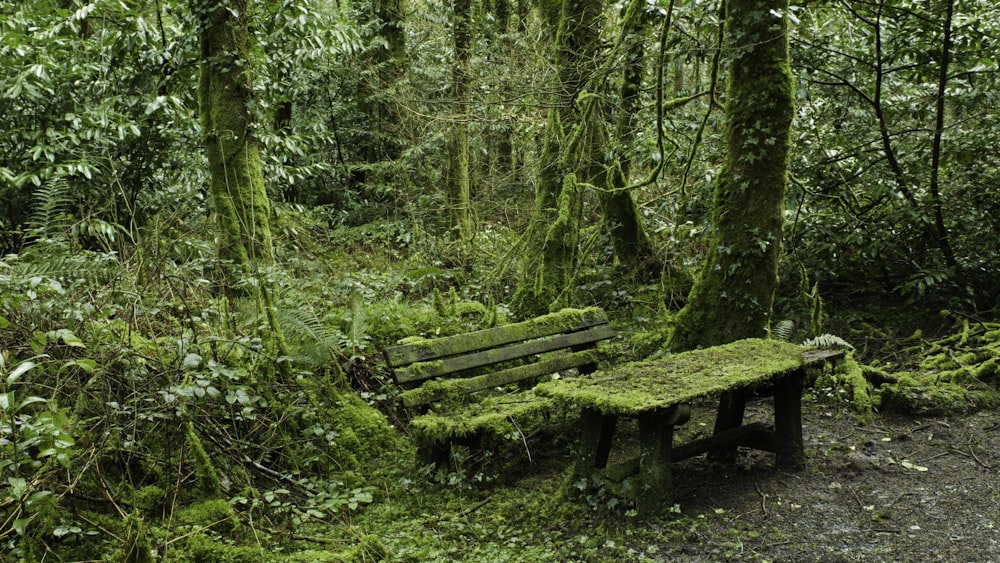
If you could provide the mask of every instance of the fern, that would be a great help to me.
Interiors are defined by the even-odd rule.
[[[776,324],[771,330],[772,337],[778,340],[786,342],[790,341],[791,339],[794,328],[794,322],[788,319],[784,319]]]
[[[849,350],[854,350],[854,346],[842,338],[835,335],[826,333],[807,340],[801,344],[805,346],[814,346],[822,348],[839,348]]]
[[[276,318],[287,341],[297,349],[299,359],[313,366],[321,366],[326,365],[341,353],[341,343],[344,337],[337,329],[326,326],[311,308],[301,303],[283,303],[276,309]]]
[[[67,237],[72,219],[71,209],[74,203],[68,182],[63,178],[54,178],[33,191],[32,209],[26,225],[33,238],[52,238],[59,239]]]
[[[351,321],[349,339],[352,349],[352,353],[357,354],[358,350],[366,345],[369,339],[367,333],[367,320],[365,311],[363,294],[359,290],[355,290],[351,295],[349,301],[349,305],[351,313]]]

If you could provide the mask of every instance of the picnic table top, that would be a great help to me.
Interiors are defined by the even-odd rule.
[[[552,398],[558,402],[596,410],[604,414],[633,416],[666,408],[723,392],[764,386],[803,367],[820,363],[826,359],[843,355],[840,351],[819,350],[776,340],[747,339],[719,346],[670,355],[661,359],[628,363],[603,370],[587,376],[549,381],[536,386],[536,394]]]

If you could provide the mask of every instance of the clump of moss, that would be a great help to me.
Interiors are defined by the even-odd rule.
[[[227,501],[220,499],[211,499],[193,503],[178,510],[176,514],[178,526],[187,527],[193,529],[210,528],[217,533],[229,534],[237,532],[241,529],[241,523],[234,509]]]
[[[379,463],[391,463],[398,457],[391,454],[407,455],[410,447],[401,434],[390,425],[383,414],[352,393],[340,393],[326,414],[332,425],[339,432],[334,449],[330,454],[347,471],[359,471],[377,468]]]
[[[357,544],[344,551],[317,551],[311,550],[297,553],[284,560],[290,563],[294,562],[323,563],[367,563],[387,560],[390,554],[384,544],[377,536],[366,535],[361,537]]]
[[[873,390],[862,368],[855,360],[852,353],[847,353],[843,361],[838,363],[839,369],[821,374],[817,379],[814,386],[821,394],[825,392],[829,397],[842,398],[848,401],[853,411],[863,417],[870,416],[874,411]]]
[[[920,344],[917,351],[924,357],[916,369],[899,375],[898,381],[881,389],[881,404],[883,409],[913,414],[930,415],[964,413],[999,404],[996,383],[1000,377],[1000,323],[971,322],[967,319],[961,319],[956,322],[954,333],[944,338]]]
[[[939,381],[932,378],[908,375],[904,375],[894,384],[882,387],[880,405],[883,410],[923,416],[933,416],[968,413],[998,404],[998,397],[995,390],[984,387],[973,389],[956,383]]]

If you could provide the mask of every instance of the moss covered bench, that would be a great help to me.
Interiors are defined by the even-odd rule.
[[[582,438],[575,476],[589,478],[606,467],[619,416],[638,419],[639,457],[614,469],[619,476],[638,471],[637,504],[641,514],[661,513],[671,506],[672,463],[712,451],[722,453],[744,446],[777,453],[777,466],[789,469],[799,469],[805,462],[801,418],[801,399],[806,379],[806,369],[843,356],[843,351],[811,349],[775,340],[747,339],[725,345],[672,355],[659,360],[626,364],[608,369],[587,377],[547,382],[538,386],[536,393],[582,411]],[[673,428],[689,420],[691,402],[715,395],[723,395],[713,435],[674,447]],[[746,400],[752,394],[774,395],[774,425],[758,423],[743,425],[743,417]]]
[[[519,431],[521,424],[548,413],[553,405],[552,400],[535,395],[533,388],[538,381],[563,372],[590,373],[596,370],[598,360],[597,343],[613,337],[615,333],[601,308],[567,309],[518,323],[442,338],[422,340],[383,349],[384,360],[393,371],[395,380],[404,390],[398,397],[405,407],[418,410],[421,414],[411,419],[410,426],[422,460],[440,463],[446,462],[453,442],[478,448],[484,435],[503,436]]]

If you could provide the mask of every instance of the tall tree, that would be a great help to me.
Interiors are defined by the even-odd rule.
[[[470,214],[470,196],[468,118],[472,25],[471,18],[472,4],[471,0],[453,0],[452,24],[453,28],[452,99],[454,109],[446,143],[447,166],[445,179],[447,200],[452,227],[460,240],[468,240],[472,235],[472,224]]]
[[[594,70],[599,46],[598,24],[604,4],[598,0],[564,0],[542,2],[542,11],[555,37],[555,65],[559,76],[545,128],[533,215],[524,239],[525,249],[522,257],[518,288],[512,300],[511,307],[515,314],[524,317],[539,315],[563,305],[562,297],[570,282],[576,265],[581,207],[578,182],[597,183],[604,172],[603,164],[591,156],[586,149],[600,146],[590,134],[596,131],[587,127],[585,122],[594,106],[594,100],[578,100]]]
[[[640,95],[644,70],[644,26],[646,2],[642,0],[633,0],[624,7],[622,30],[622,44],[625,50],[625,58],[622,70],[620,93],[620,106],[615,127],[616,146],[611,149],[616,152],[608,178],[609,189],[601,192],[601,201],[616,257],[628,268],[643,276],[648,276],[657,272],[653,247],[642,225],[641,217],[630,192],[627,188],[629,181],[631,145],[630,140],[636,137],[636,125],[640,104]]]
[[[270,204],[265,188],[258,140],[254,133],[255,121],[252,112],[254,59],[246,0],[192,0],[192,8],[199,19],[201,49],[200,108],[205,147],[209,163],[212,201],[219,223],[219,256],[223,263],[223,289],[231,299],[246,296],[246,291],[238,289],[248,277],[258,277],[256,288],[250,295],[269,326],[268,343],[275,357],[284,354],[284,346],[267,283],[262,280],[261,269],[274,265],[270,217]]]
[[[766,336],[768,330],[773,299],[778,279],[778,262],[781,249],[790,131],[793,114],[793,82],[790,69],[787,30],[787,0],[729,0],[726,21],[727,49],[731,56],[725,112],[727,154],[715,188],[710,244],[702,272],[691,291],[688,303],[679,314],[667,347],[674,351],[721,344],[742,338]]]

